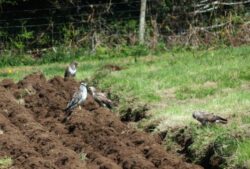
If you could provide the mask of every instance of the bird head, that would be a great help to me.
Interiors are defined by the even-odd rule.
[[[74,61],[70,64],[76,68],[78,67],[78,63],[75,61]]]
[[[89,88],[93,96],[96,92],[96,88],[92,86],[89,87]]]
[[[84,86],[87,87],[87,83],[83,82],[82,83],[81,81],[80,86]]]
[[[193,112],[193,114],[192,115],[194,119],[197,119],[197,112]]]
[[[80,90],[83,90],[87,88],[87,83],[81,82],[80,86]]]

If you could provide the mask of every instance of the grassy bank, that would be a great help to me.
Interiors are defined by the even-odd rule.
[[[201,156],[208,146],[222,133],[230,133],[237,138],[239,148],[231,158],[227,158],[228,168],[232,168],[238,165],[246,165],[250,159],[250,133],[248,132],[250,128],[250,75],[250,48],[245,46],[237,48],[229,48],[214,50],[203,50],[195,51],[179,50],[167,51],[158,56],[151,55],[144,57],[139,57],[135,60],[134,55],[126,57],[99,58],[86,60],[77,57],[80,63],[77,78],[79,80],[87,79],[96,84],[99,88],[111,91],[112,94],[120,97],[119,110],[128,105],[147,104],[150,108],[148,113],[150,117],[139,122],[138,126],[144,128],[152,123],[156,123],[155,131],[170,131],[174,129],[179,129],[188,126],[195,142],[188,149],[194,156],[192,160],[199,162]],[[17,80],[21,79],[26,75],[35,71],[42,71],[49,78],[58,75],[63,76],[66,63],[54,63],[34,66],[29,66],[7,67],[0,69],[0,79],[9,78]],[[201,128],[197,122],[193,120],[191,115],[194,110],[202,110],[216,113],[229,119],[229,123],[225,126],[219,125]],[[108,64],[111,65],[117,65],[122,69],[119,71],[112,71],[104,66]],[[167,140],[171,141],[175,144],[170,134]]]

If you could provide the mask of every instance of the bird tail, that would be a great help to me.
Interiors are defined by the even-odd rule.
[[[221,123],[226,124],[227,123],[227,119],[223,118],[219,116],[216,116],[216,121]]]
[[[107,103],[105,104],[109,109],[113,109],[111,108],[113,107],[111,103]]]
[[[113,105],[113,104],[112,100],[108,99],[107,98],[107,103],[106,104],[109,109],[112,109]]]
[[[68,72],[68,68],[66,68],[64,74],[64,79],[68,78],[69,74]]]
[[[69,108],[71,107],[68,107],[64,109],[65,115],[64,119],[62,121],[64,124],[68,119],[68,118],[72,113],[71,109]]]
[[[66,116],[70,116],[72,112],[72,108],[74,108],[72,106],[68,106],[68,107],[64,109],[64,111],[66,115]]]
[[[71,107],[68,107],[63,110],[65,113],[69,112],[70,108]]]

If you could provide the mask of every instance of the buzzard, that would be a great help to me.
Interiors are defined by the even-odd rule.
[[[65,71],[64,78],[75,77],[77,70],[78,63],[74,61],[65,69]]]
[[[106,94],[101,92],[97,92],[95,87],[92,86],[88,88],[90,89],[92,95],[96,102],[98,102],[101,106],[108,107],[110,109],[111,109],[113,104],[111,100],[109,99],[108,98]]]
[[[81,104],[86,100],[87,96],[87,84],[82,82],[80,85],[79,91],[78,89],[74,94],[73,97],[69,103],[67,105],[66,109],[63,110],[67,113],[71,112],[74,108]],[[69,116],[71,113],[68,115]]]
[[[221,117],[217,115],[215,115],[212,113],[205,112],[199,111],[195,112],[194,112],[192,116],[193,116],[193,118],[200,122],[203,125],[210,123],[220,123],[225,124],[227,123],[227,119]]]

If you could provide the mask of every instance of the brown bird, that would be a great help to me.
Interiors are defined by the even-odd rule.
[[[200,122],[202,125],[206,125],[208,123],[220,123],[225,124],[227,123],[227,119],[221,117],[213,114],[213,113],[204,112],[198,111],[199,112],[194,112],[193,114],[193,118]]]
[[[111,100],[107,98],[106,94],[101,92],[97,92],[95,87],[92,86],[88,88],[90,89],[92,95],[96,102],[98,102],[101,106],[108,107],[110,109],[111,109],[113,104]]]
[[[74,61],[65,69],[65,71],[64,78],[75,77],[77,69],[78,63]]]

